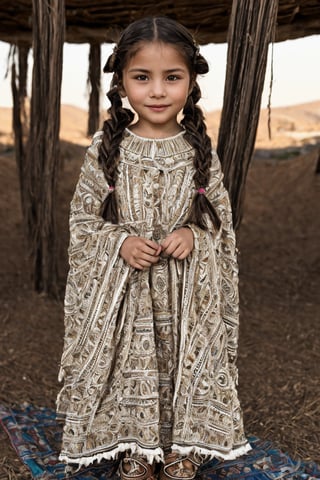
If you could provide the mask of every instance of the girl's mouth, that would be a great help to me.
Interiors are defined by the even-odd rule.
[[[164,111],[167,107],[168,109],[168,105],[148,105],[147,107],[152,110],[158,112],[160,112]]]

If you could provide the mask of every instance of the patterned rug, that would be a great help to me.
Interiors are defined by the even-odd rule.
[[[0,419],[2,426],[7,433],[13,446],[21,460],[29,469],[34,479],[49,480],[71,478],[75,480],[104,480],[109,479],[118,480],[116,462],[106,462],[90,468],[83,468],[79,471],[71,473],[67,477],[64,465],[58,459],[59,446],[61,441],[62,427],[56,420],[54,410],[46,408],[36,408],[31,405],[23,405],[18,410],[0,406]],[[221,479],[236,480],[244,479],[249,480],[289,479],[293,480],[314,479],[320,479],[320,466],[314,463],[306,463],[293,459],[273,446],[271,442],[258,439],[254,437],[249,438],[252,448],[248,454],[233,461],[219,462],[214,460],[206,464],[199,470],[198,480],[217,480]]]

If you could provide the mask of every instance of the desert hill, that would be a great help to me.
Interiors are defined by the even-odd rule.
[[[297,105],[282,107],[271,108],[271,139],[269,139],[268,132],[268,109],[262,109],[260,113],[259,126],[256,141],[256,148],[261,149],[280,148],[292,146],[301,146],[307,143],[314,143],[320,139],[320,101],[316,101]],[[220,111],[214,111],[207,114],[207,119],[208,129],[213,138],[217,139],[220,119]]]
[[[320,139],[320,100],[303,104],[291,106],[272,108],[271,113],[271,125],[272,139],[268,139],[268,112],[265,108],[261,110],[259,125],[256,142],[256,149],[282,148],[292,146],[301,146],[307,143],[315,144]],[[61,114],[61,129],[60,131],[61,139],[75,143],[86,145],[90,142],[86,137],[87,119],[87,111],[71,105],[62,105]],[[11,112],[10,108],[0,107],[0,144],[5,144],[12,143]],[[208,112],[206,116],[209,133],[215,141],[218,135],[218,130],[220,118],[220,111]]]

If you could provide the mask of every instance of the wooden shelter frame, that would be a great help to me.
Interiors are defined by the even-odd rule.
[[[228,41],[228,53],[224,100],[218,142],[218,151],[222,164],[233,207],[235,228],[240,224],[246,177],[253,151],[260,109],[261,97],[267,61],[268,47],[271,42],[320,32],[320,0],[230,0],[209,2],[201,0],[196,4],[187,0],[176,0],[174,4],[167,2],[149,3],[136,1],[124,8],[123,2],[68,0],[21,0],[17,2],[0,0],[0,39],[18,46],[19,70],[13,63],[12,72],[13,111],[16,155],[20,181],[22,210],[32,262],[32,269],[35,289],[53,295],[57,293],[57,268],[55,218],[56,183],[59,160],[59,137],[60,95],[62,72],[62,49],[64,40],[79,43],[90,42],[89,73],[89,82],[91,86],[88,131],[93,134],[99,123],[100,57],[100,43],[116,41],[120,31],[131,21],[147,14],[163,14],[175,18],[193,31],[199,44]],[[27,145],[23,142],[23,118],[25,92],[27,52],[32,44],[34,55],[33,80],[30,123]]]

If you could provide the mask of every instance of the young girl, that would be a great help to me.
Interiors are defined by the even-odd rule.
[[[206,131],[203,115],[197,103],[201,97],[196,75],[208,72],[208,66],[192,36],[184,27],[169,18],[155,17],[136,21],[125,30],[103,70],[114,73],[108,97],[111,103],[110,116],[88,150],[71,206],[69,259],[70,266],[65,299],[65,343],[59,379],[65,382],[57,400],[58,412],[64,414],[65,422],[61,460],[85,466],[96,460],[121,458],[120,473],[123,480],[137,479],[145,480],[155,476],[155,464],[162,464],[160,475],[162,479],[193,479],[202,461],[212,458],[232,459],[250,450],[243,431],[242,416],[237,396],[238,284],[235,241],[228,195],[223,185],[220,164]],[[122,107],[122,100],[125,96],[133,110]],[[182,110],[182,121],[177,120]]]

